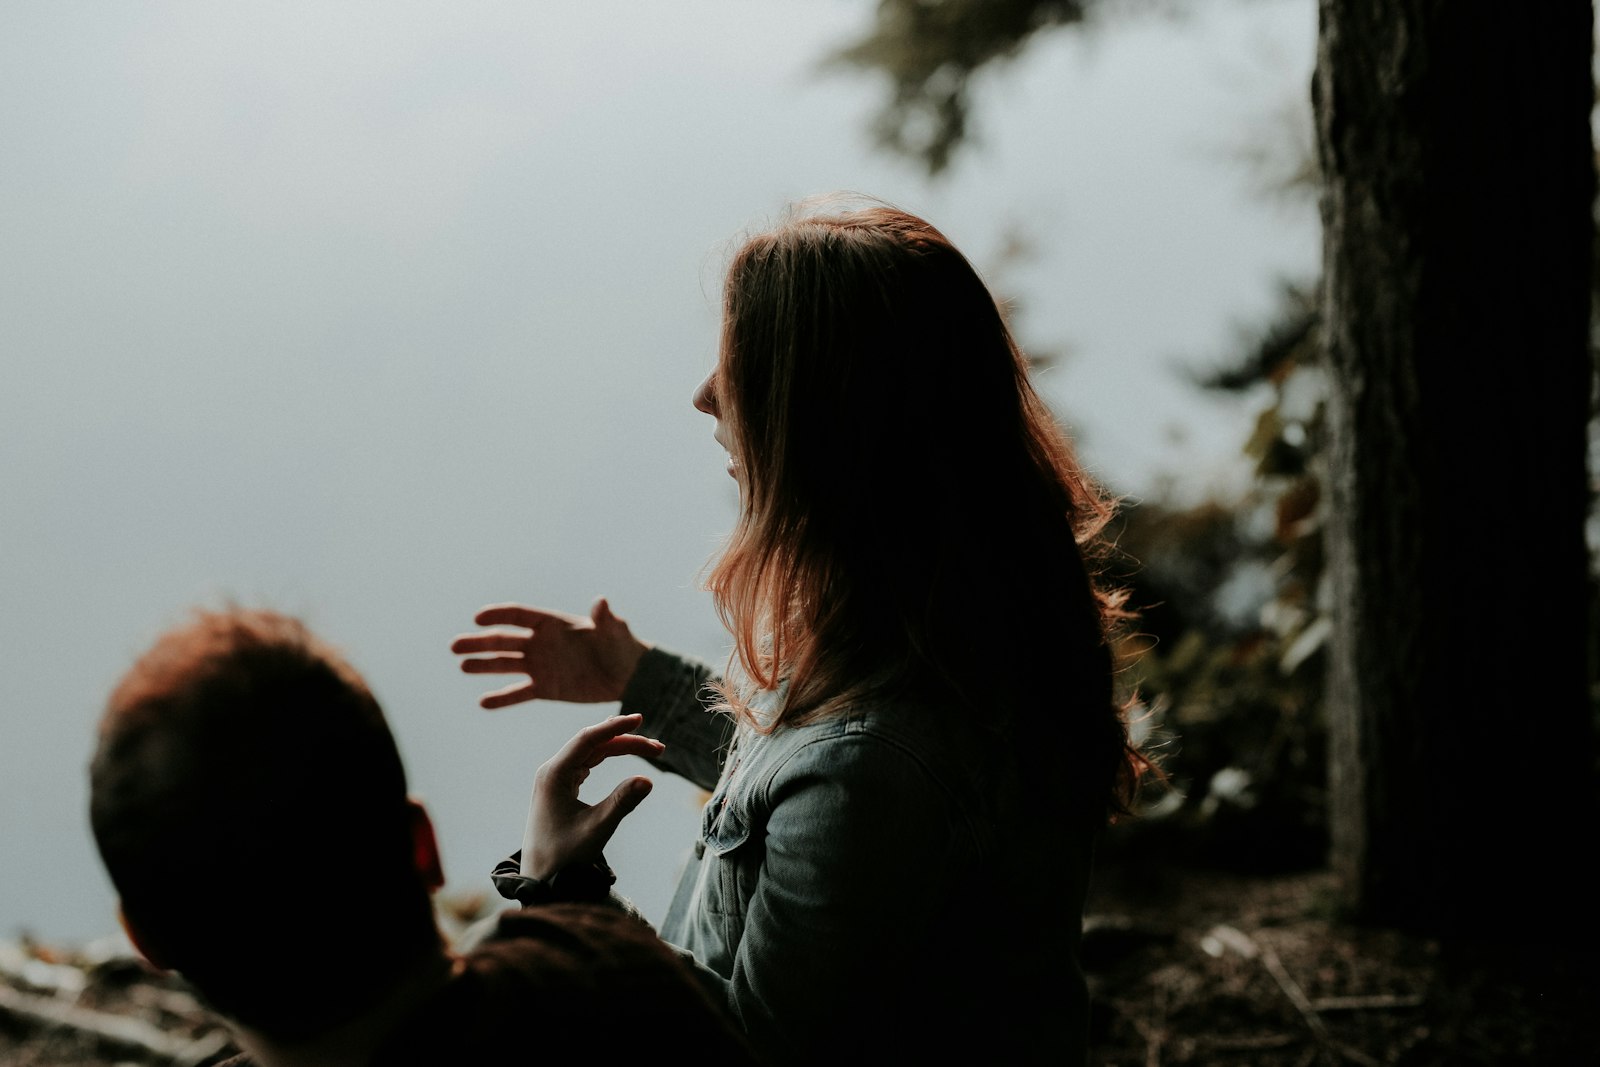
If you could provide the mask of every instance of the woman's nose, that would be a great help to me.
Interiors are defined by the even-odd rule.
[[[715,417],[720,416],[715,393],[715,374],[709,375],[697,388],[692,399],[693,405],[697,410]]]

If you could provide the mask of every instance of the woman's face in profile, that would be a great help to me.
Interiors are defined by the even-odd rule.
[[[718,396],[717,381],[717,373],[715,369],[697,388],[692,399],[694,407],[700,411],[712,416],[717,422],[712,436],[728,453],[727,470],[730,476],[738,480],[740,476],[740,470],[733,453],[726,426],[722,417],[721,402]]]

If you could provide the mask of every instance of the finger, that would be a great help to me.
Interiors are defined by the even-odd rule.
[[[571,618],[563,613],[546,611],[515,604],[498,604],[486,606],[475,615],[474,620],[478,625],[510,625],[534,628],[543,623],[563,621]]]
[[[606,598],[602,597],[595,601],[590,614],[591,619],[597,628],[616,621],[616,617],[612,611]]]
[[[531,635],[524,633],[512,633],[503,631],[462,635],[454,639],[450,646],[451,651],[460,654],[467,654],[502,651],[520,651],[526,644]]]
[[[460,661],[460,669],[466,673],[527,673],[527,662],[524,656],[499,656],[464,659]]]
[[[632,714],[621,716],[614,716],[584,728],[571,739],[548,762],[552,767],[571,768],[587,765],[588,753],[596,747],[638,726],[642,721],[642,715]]]
[[[536,695],[534,682],[530,679],[526,682],[516,684],[485,694],[479,701],[480,706],[486,709],[494,709],[533,699]]]
[[[598,836],[602,843],[609,840],[622,820],[639,806],[654,788],[651,780],[641,776],[635,776],[622,782],[602,801],[594,806],[591,815],[599,831]]]
[[[619,756],[633,755],[648,759],[654,759],[664,751],[665,745],[660,741],[635,734],[626,734],[600,743],[592,748],[584,762],[585,767],[591,768],[608,759]]]

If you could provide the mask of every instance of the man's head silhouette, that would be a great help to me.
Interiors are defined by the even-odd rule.
[[[100,851],[120,898],[125,925],[136,945],[153,963],[182,973],[218,1010],[247,1025],[283,1036],[323,1030],[370,1007],[387,989],[371,975],[400,976],[414,961],[438,954],[440,938],[429,895],[443,881],[433,832],[423,809],[408,798],[402,761],[381,709],[357,671],[295,619],[267,611],[204,612],[158,639],[123,678],[108,702],[91,768],[91,822]]]
[[[377,702],[356,670],[297,620],[265,610],[206,612],[161,636],[116,686],[103,718],[91,771],[91,824],[133,942],[152,963],[179,973],[230,1022],[243,1052],[223,1067],[540,1063],[556,1050],[603,1035],[608,1052],[620,1061],[658,1055],[662,1033],[677,1034],[703,1063],[752,1067],[756,1060],[689,964],[635,915],[614,903],[576,900],[502,912],[471,950],[458,953],[442,939],[429,895],[443,883],[434,831],[422,807],[409,797],[399,752]]]

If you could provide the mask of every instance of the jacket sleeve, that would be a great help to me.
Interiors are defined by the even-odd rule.
[[[950,798],[915,754],[886,738],[848,733],[802,747],[757,789],[766,795],[751,798],[757,807],[769,806],[765,830],[729,827],[729,835],[707,845],[732,852],[751,846],[765,850],[746,904],[743,929],[725,990],[732,1012],[757,1046],[780,1062],[823,1062],[891,1035],[904,1025],[936,1025],[935,1018],[907,1019],[897,991],[918,983],[918,960],[932,939],[949,940],[950,878],[964,832]],[[868,1004],[880,1013],[862,1034],[858,1009]],[[922,1004],[918,1010],[937,1016],[934,1005]]]
[[[640,713],[644,716],[641,732],[666,743],[666,751],[654,762],[707,790],[714,790],[733,731],[734,721],[727,714],[711,710],[708,698],[715,673],[704,663],[654,647],[644,654],[625,690],[620,711],[624,714]]]

